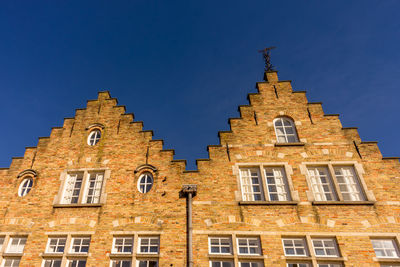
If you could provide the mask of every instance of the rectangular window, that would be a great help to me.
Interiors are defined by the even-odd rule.
[[[156,260],[138,260],[137,262],[137,266],[140,267],[158,267],[158,261]]]
[[[6,258],[4,259],[3,259],[2,263],[2,267],[18,267],[20,263],[20,258]]]
[[[332,201],[337,200],[335,192],[333,188],[332,180],[327,167],[309,167],[308,172],[310,179],[311,184],[314,195],[316,201]]]
[[[259,168],[241,168],[240,171],[240,177],[242,193],[242,199],[245,201],[259,201],[264,200],[263,196],[262,187]]]
[[[0,252],[2,249],[4,244],[5,238],[4,236],[0,236]]]
[[[158,254],[159,250],[159,237],[139,237],[139,240],[138,253],[149,254]]]
[[[65,249],[66,241],[67,238],[65,237],[54,237],[48,239],[48,245],[47,243],[46,253],[63,253]]]
[[[288,192],[289,192],[286,175],[283,167],[266,167],[268,168],[264,168],[267,190],[268,190],[268,194],[267,194],[270,201],[290,201],[290,196]]]
[[[304,238],[286,238],[281,241],[283,241],[284,251],[286,256],[308,256],[308,252]]]
[[[65,183],[62,201],[63,204],[74,204],[78,203],[80,193],[82,185],[84,172],[79,172],[77,173],[68,173],[67,176]]]
[[[44,262],[43,267],[61,267],[62,259],[48,259],[44,260]]]
[[[132,261],[130,260],[112,260],[111,263],[111,267],[132,267]]]
[[[364,196],[361,189],[358,178],[353,167],[351,166],[334,166],[335,177],[337,181],[338,185],[344,201],[361,201],[366,200]]]
[[[23,252],[27,239],[26,237],[11,237],[6,250],[6,253],[23,253]],[[12,261],[14,260],[10,260],[10,262]]]
[[[261,255],[261,248],[259,238],[256,238],[245,237],[241,238],[237,238],[238,253],[242,255]]]
[[[329,238],[325,239],[312,239],[312,243],[314,250],[315,255],[318,257],[339,257],[339,254],[335,239]]]
[[[90,242],[90,237],[73,237],[71,242],[71,246],[70,253],[83,253],[87,254],[89,250]]]
[[[209,253],[212,254],[232,254],[232,247],[231,238],[229,237],[209,237]]]
[[[104,172],[92,172],[94,173],[89,172],[88,175],[89,175],[87,180],[87,186],[85,194],[85,203],[98,203],[100,202],[100,198],[102,187],[104,175]]]
[[[86,259],[75,259],[71,260],[68,260],[68,265],[66,266],[71,267],[85,267],[86,265]]]
[[[396,243],[394,239],[375,239],[371,241],[377,257],[380,258],[399,258],[399,251]]]
[[[120,253],[131,254],[133,251],[133,237],[114,237],[113,242],[112,254],[113,253]]]
[[[239,263],[239,267],[261,267],[264,265],[260,262],[240,261]]]
[[[310,263],[287,263],[287,267],[311,267]]]
[[[212,260],[214,261],[210,261],[210,267],[234,267],[234,265],[232,261],[220,260]]]

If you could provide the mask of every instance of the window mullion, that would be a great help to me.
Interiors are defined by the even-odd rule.
[[[78,200],[78,203],[80,204],[87,203],[83,201],[86,195],[87,186],[89,178],[90,175],[88,171],[85,170],[84,173],[82,181],[81,188]]]
[[[266,184],[266,178],[264,166],[262,163],[259,167],[261,172],[261,182],[262,186],[261,190],[264,192],[260,192],[264,195],[264,200],[270,200],[269,192]]]
[[[336,196],[337,196],[339,201],[343,201],[343,197],[335,175],[334,169],[332,165],[330,164],[328,164],[329,174],[330,176],[336,192]]]

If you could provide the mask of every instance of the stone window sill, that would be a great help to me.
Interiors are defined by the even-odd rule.
[[[295,261],[301,261],[309,260],[313,259],[309,256],[290,256],[286,255],[285,258],[286,260]]]
[[[299,203],[296,201],[239,201],[239,205],[296,205]]]
[[[87,253],[67,253],[66,256],[69,257],[73,258],[74,257],[80,258],[81,257],[86,257],[91,256]]]
[[[252,260],[257,259],[261,260],[264,259],[264,256],[260,255],[238,255],[238,259],[240,260],[243,259],[247,260],[245,259],[250,259]]]
[[[376,258],[375,260],[382,263],[393,263],[397,264],[400,263],[400,258]]]
[[[312,204],[315,205],[373,205],[376,203],[373,201],[313,201]]]
[[[63,257],[63,253],[62,252],[60,253],[44,253],[40,255],[40,256],[48,258],[50,257],[59,258]]]
[[[235,257],[231,254],[208,254],[208,257],[211,258],[227,259],[232,259]]]
[[[19,257],[23,256],[23,253],[9,253],[5,252],[1,255],[4,257]]]
[[[104,205],[101,203],[98,203],[94,204],[54,204],[53,207],[56,208],[78,208],[87,207],[91,207],[98,208],[96,207],[101,207]]]
[[[336,261],[343,262],[345,259],[342,257],[316,257],[317,262],[318,261],[322,261],[326,262],[331,261]]]
[[[131,253],[111,253],[109,256],[112,258],[132,258],[133,254]]]
[[[150,254],[144,253],[138,253],[137,252],[136,257],[143,258],[159,258],[159,254],[152,254],[148,253]]]
[[[290,146],[303,146],[306,144],[302,142],[296,142],[294,143],[275,143],[275,147],[279,147]]]

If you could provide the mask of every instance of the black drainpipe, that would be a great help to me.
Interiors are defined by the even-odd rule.
[[[193,262],[192,233],[193,229],[192,222],[192,198],[196,195],[197,191],[197,185],[190,184],[192,185],[183,185],[179,195],[182,197],[186,197],[187,201],[187,267],[193,267]]]

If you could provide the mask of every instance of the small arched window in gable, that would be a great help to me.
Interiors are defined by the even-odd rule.
[[[99,129],[95,129],[91,131],[88,137],[87,142],[89,146],[93,146],[97,144],[100,140],[101,136],[101,131]]]
[[[18,194],[21,198],[22,197],[28,194],[32,188],[33,184],[33,178],[28,176],[27,178],[23,179],[19,187]]]
[[[298,139],[296,129],[294,122],[290,118],[284,117],[279,117],[274,120],[274,126],[278,144],[279,143],[294,143],[298,142]]]
[[[139,192],[144,193],[146,193],[150,191],[153,185],[153,177],[151,173],[149,172],[143,172],[145,173],[141,174],[138,180],[138,184],[137,185]]]

